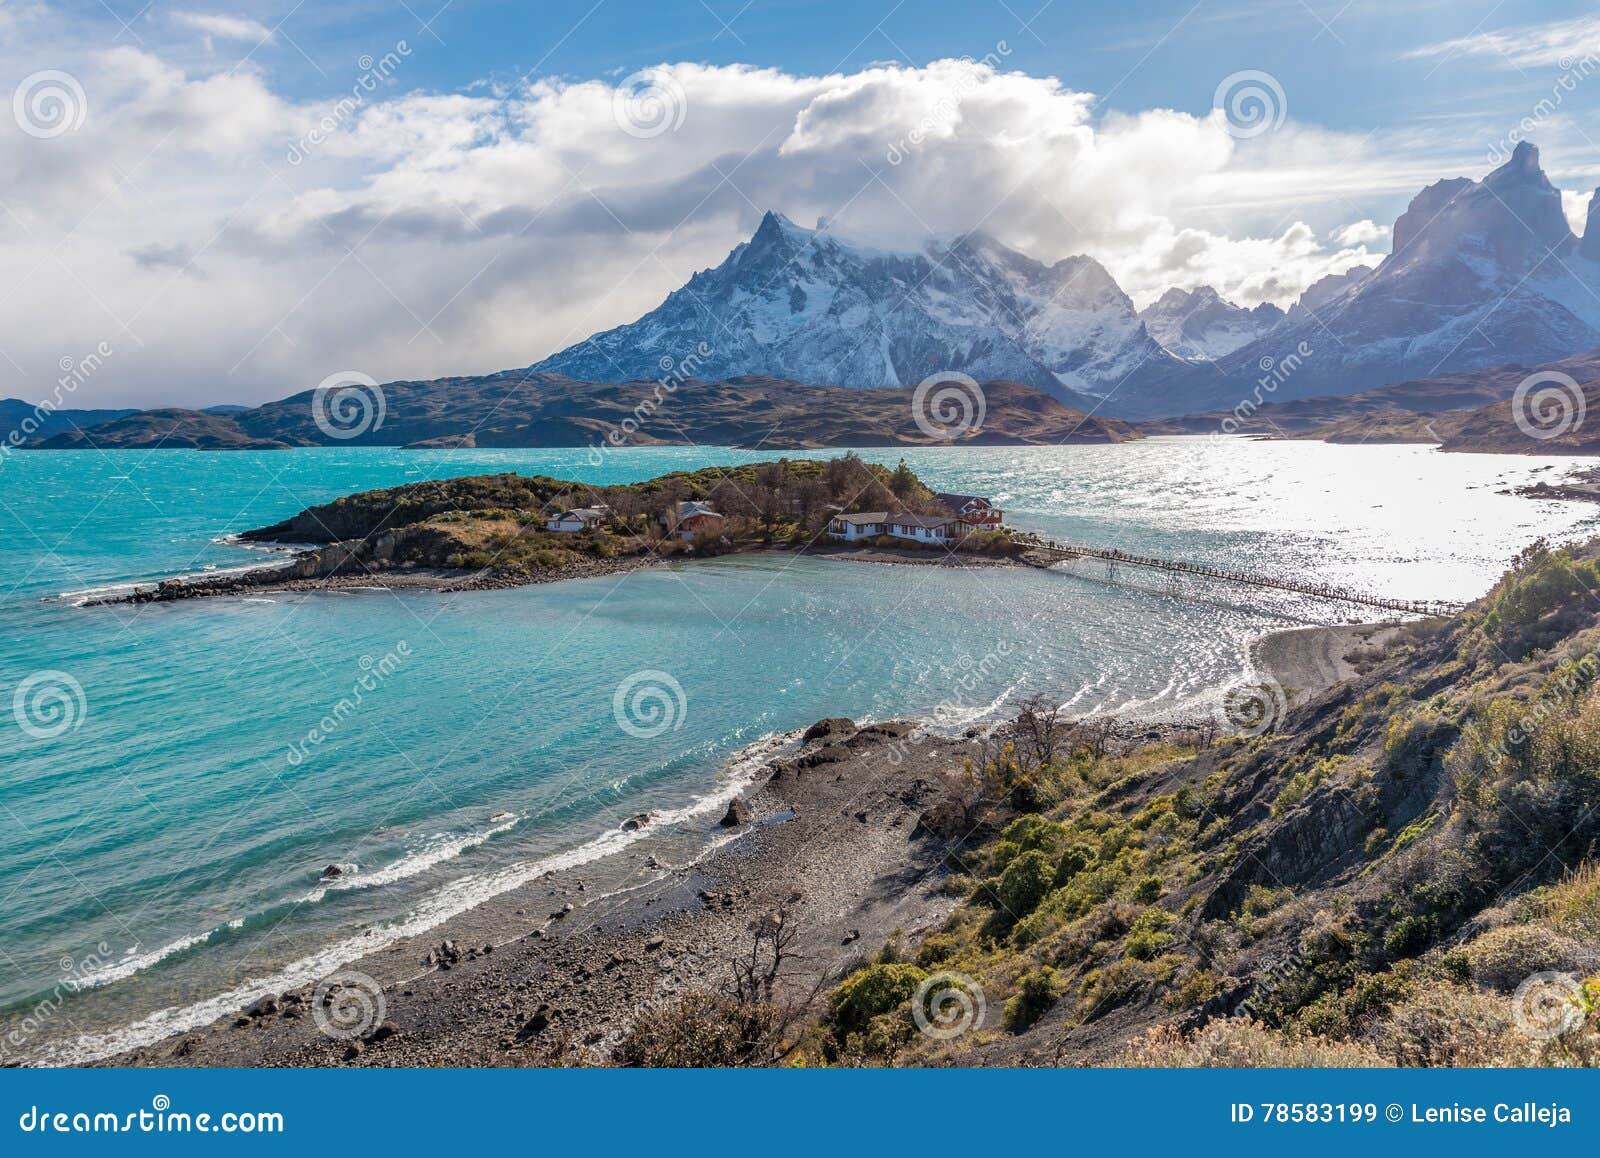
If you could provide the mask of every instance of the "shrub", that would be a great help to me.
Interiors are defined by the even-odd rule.
[[[1150,876],[1140,880],[1134,887],[1132,899],[1139,903],[1150,904],[1159,899],[1163,891],[1163,882],[1159,876]]]
[[[1010,1032],[1019,1033],[1034,1025],[1062,996],[1064,987],[1055,970],[1047,966],[1022,977],[1018,992],[1005,1003],[1003,1014],[1004,1027]]]
[[[863,969],[840,984],[830,995],[831,1014],[835,1025],[845,1033],[864,1031],[873,1018],[894,1010],[910,998],[927,975],[920,967],[906,964],[879,964]]]
[[[660,1068],[734,1067],[767,1060],[761,1049],[776,1027],[778,1018],[770,1006],[742,1004],[720,995],[690,995],[668,1006],[646,1012],[637,1018],[615,1050],[612,1059],[618,1066]]]
[[[1026,815],[1012,821],[1001,832],[993,854],[993,863],[995,871],[1002,871],[1021,853],[1038,850],[1053,858],[1066,841],[1067,831],[1064,826],[1036,815]]]
[[[1384,938],[1384,950],[1392,960],[1414,956],[1426,949],[1432,938],[1431,924],[1425,916],[1413,914],[1401,918],[1389,929]]]
[[[996,895],[1001,905],[1013,918],[1019,920],[1034,911],[1052,889],[1054,877],[1054,866],[1048,856],[1040,850],[1033,850],[1021,854],[1013,860],[1002,874],[996,888]]]
[[[1066,848],[1058,861],[1054,882],[1059,886],[1065,884],[1094,863],[1094,850],[1087,845],[1076,843]]]
[[[1492,930],[1478,937],[1463,949],[1471,980],[1504,993],[1510,993],[1531,974],[1549,970],[1581,974],[1593,967],[1599,954],[1571,938],[1538,925],[1514,925]]]

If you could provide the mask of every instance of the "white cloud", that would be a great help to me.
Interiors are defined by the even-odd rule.
[[[1102,261],[1138,301],[1173,285],[1211,284],[1239,302],[1287,301],[1316,277],[1377,259],[1372,209],[1441,175],[1440,159],[1290,122],[1265,137],[1237,142],[1219,120],[1166,110],[1097,116],[1090,97],[1062,82],[956,61],[810,77],[746,66],[668,65],[656,72],[657,97],[681,104],[681,124],[653,136],[622,124],[612,82],[545,79],[509,94],[416,92],[399,55],[379,84],[352,77],[343,97],[310,104],[284,100],[257,67],[186,75],[150,52],[125,46],[75,63],[90,108],[82,128],[48,141],[25,136],[0,117],[0,198],[14,215],[0,232],[0,262],[19,277],[0,291],[0,350],[22,370],[0,380],[0,394],[43,394],[59,360],[107,341],[118,351],[79,403],[203,403],[277,398],[347,367],[384,379],[481,372],[528,364],[596,330],[635,319],[697,270],[720,262],[769,207],[805,223],[827,215],[841,232],[898,247],[979,226],[1043,261],[1086,252]]]
[[[1365,219],[1338,227],[1331,232],[1330,236],[1339,245],[1348,247],[1363,246],[1375,246],[1388,241],[1391,235],[1392,229],[1369,219]]]
[[[1552,65],[1564,71],[1586,66],[1585,75],[1600,64],[1600,16],[1590,15],[1571,19],[1509,29],[1475,32],[1468,36],[1432,43],[1407,54],[1416,58],[1469,56],[1494,58],[1505,68],[1526,68]]]
[[[259,22],[248,18],[230,15],[185,11],[176,11],[171,15],[180,25],[200,31],[206,36],[208,43],[212,40],[244,41],[254,44],[274,41],[274,35],[271,29]]]
[[[1590,203],[1593,196],[1593,192],[1578,192],[1562,189],[1561,194],[1563,211],[1574,233],[1581,237],[1585,230]]]

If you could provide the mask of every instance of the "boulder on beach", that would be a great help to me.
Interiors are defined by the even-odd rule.
[[[738,827],[749,823],[752,816],[751,809],[741,797],[735,797],[729,804],[728,808],[719,823],[724,828]]]
[[[653,810],[629,818],[623,822],[621,826],[624,831],[635,831],[648,825],[657,815]]]
[[[335,879],[343,876],[344,871],[341,866],[335,863],[331,863],[323,868],[321,875],[324,880]]]

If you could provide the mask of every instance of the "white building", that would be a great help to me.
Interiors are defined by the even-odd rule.
[[[849,543],[884,536],[924,544],[945,545],[963,538],[974,528],[954,516],[936,516],[880,512],[861,512],[837,515],[829,522],[829,535]]]
[[[609,507],[601,505],[593,507],[570,509],[547,519],[546,529],[552,532],[577,532],[593,528],[610,515]]]

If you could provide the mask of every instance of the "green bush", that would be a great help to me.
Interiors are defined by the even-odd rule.
[[[1133,900],[1139,903],[1150,904],[1159,899],[1163,891],[1163,882],[1159,876],[1150,876],[1142,879],[1135,885],[1132,896]]]
[[[1065,988],[1054,969],[1047,966],[1022,977],[1018,992],[1004,1004],[1003,1022],[1006,1029],[1013,1033],[1022,1032],[1037,1022],[1063,995]]]
[[[1055,870],[1050,858],[1042,851],[1035,849],[1021,854],[1011,861],[1001,876],[996,889],[996,895],[1002,907],[1015,919],[1019,920],[1032,913],[1050,892],[1053,886]]]
[[[893,1011],[910,998],[927,975],[921,968],[907,964],[879,964],[863,969],[844,981],[830,994],[830,1008],[834,1024],[845,1033],[865,1031],[874,1017]]]

